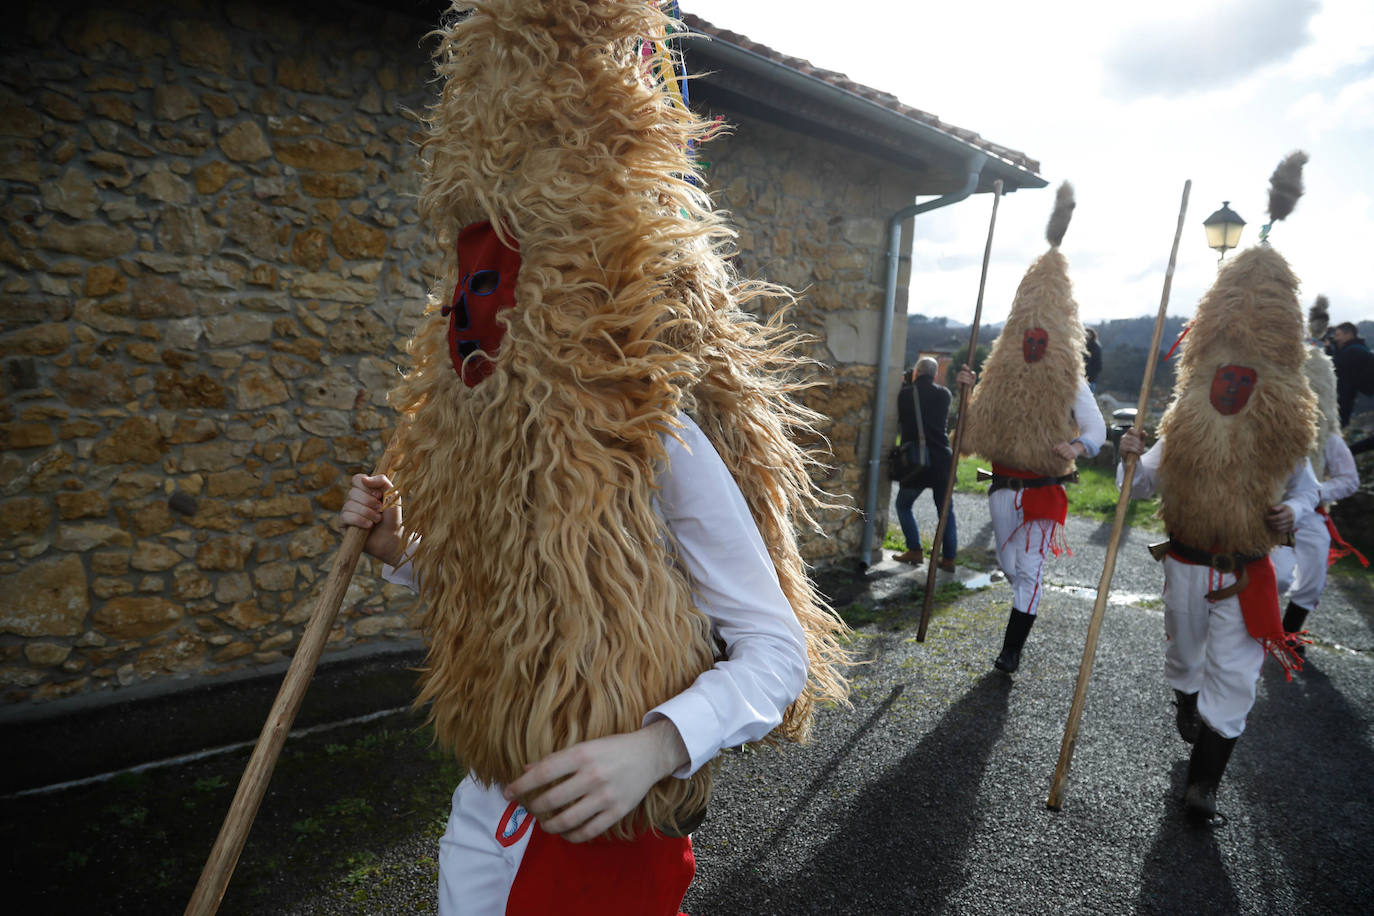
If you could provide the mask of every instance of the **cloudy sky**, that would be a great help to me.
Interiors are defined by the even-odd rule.
[[[1268,176],[1285,153],[1301,148],[1312,156],[1305,173],[1307,192],[1293,215],[1275,227],[1270,239],[1302,277],[1305,306],[1320,292],[1330,297],[1333,321],[1374,319],[1374,3],[1369,0],[1152,0],[1144,5],[1062,0],[1041,4],[992,0],[971,4],[933,4],[886,0],[682,0],[683,9],[774,48],[897,95],[902,101],[1038,159],[1051,188],[1008,195],[999,212],[983,320],[1001,321],[1025,266],[1047,246],[1042,237],[1055,183],[1067,179],[1075,185],[1078,205],[1064,245],[1082,315],[1088,321],[1156,313],[1185,179],[1194,181],[1168,313],[1188,316],[1215,275],[1216,253],[1207,247],[1201,222],[1225,200],[1247,221],[1241,247],[1254,243],[1265,220]],[[918,218],[912,312],[971,319],[990,205],[986,194]]]

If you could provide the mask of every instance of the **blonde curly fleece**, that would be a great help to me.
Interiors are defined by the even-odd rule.
[[[808,642],[809,684],[774,735],[795,741],[805,737],[814,702],[845,698],[843,627],[805,575],[794,532],[826,501],[811,479],[814,460],[796,442],[814,435],[816,416],[794,400],[806,362],[780,318],[761,324],[740,309],[754,297],[790,298],[780,287],[734,279],[721,253],[732,236],[699,183],[687,147],[710,127],[646,80],[637,49],[642,38],[664,35],[669,20],[644,0],[484,0],[440,31],[435,63],[444,88],[430,115],[422,209],[447,250],[460,227],[485,218],[521,250],[522,264],[493,374],[473,388],[464,387],[450,363],[440,303],[458,279],[452,258],[411,346],[414,368],[392,394],[398,412],[396,483],[410,531],[422,536],[414,559],[427,607],[423,625],[431,645],[418,702],[427,702],[439,737],[482,782],[511,782],[530,763],[579,741],[635,730],[648,709],[687,688],[715,659],[709,629],[651,503],[665,456],[659,434],[671,434],[681,413],[693,415],[740,485]],[[648,826],[670,830],[706,805],[711,776],[707,767],[688,780],[664,779],[614,831],[624,837]]]

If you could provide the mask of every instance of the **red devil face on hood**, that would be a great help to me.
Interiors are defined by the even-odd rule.
[[[1251,368],[1232,364],[1228,364],[1217,369],[1211,384],[1209,398],[1214,408],[1220,413],[1228,416],[1236,414],[1244,408],[1257,382],[1257,371]]]
[[[456,242],[459,279],[451,302],[440,313],[450,318],[448,337],[451,361],[464,384],[472,388],[490,375],[494,368],[494,359],[506,330],[496,319],[498,313],[515,305],[514,291],[521,263],[519,251],[503,244],[488,220],[463,227]]]
[[[1044,356],[1048,345],[1049,337],[1048,331],[1042,328],[1035,327],[1025,330],[1023,337],[1023,357],[1027,363],[1035,363],[1041,360]]]

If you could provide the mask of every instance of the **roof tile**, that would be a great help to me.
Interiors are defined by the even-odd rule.
[[[742,34],[718,27],[696,15],[683,12],[682,20],[692,31],[735,45],[799,72],[866,99],[916,122],[928,125],[966,142],[995,156],[1034,173],[1039,173],[1040,163],[1025,153],[988,141],[973,131],[943,122],[938,116],[903,103],[893,94],[855,82],[844,74],[818,67],[806,60],[781,53]]]

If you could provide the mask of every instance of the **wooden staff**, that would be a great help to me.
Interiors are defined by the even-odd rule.
[[[1061,808],[1066,780],[1076,742],[1097,643],[1123,529],[1138,457],[1132,454],[1123,458],[1123,477],[1109,542],[1078,675],[1075,691],[1047,806],[1056,812]],[[1184,224],[1191,184],[1189,179],[1184,186],[1176,231],[1164,281],[1162,295],[1139,397],[1134,427],[1138,431],[1143,430],[1148,411],[1150,390],[1161,343],[1179,243]]]
[[[369,529],[349,526],[346,530],[329,575],[239,784],[235,795],[185,911],[185,916],[213,916],[217,911],[241,852],[280,753],[305,694],[360,558]],[[388,473],[394,456],[389,447],[381,459],[376,474]]]
[[[917,638],[918,642],[924,641],[932,610],[937,567],[936,556],[940,550],[951,504],[952,494],[956,482],[961,439],[970,388],[960,385],[959,408],[952,447],[951,462],[930,554],[927,580]],[[1003,182],[999,179],[993,183],[993,203],[983,259],[979,286],[966,357],[969,366],[974,364],[987,275],[998,207],[1003,189]]]

